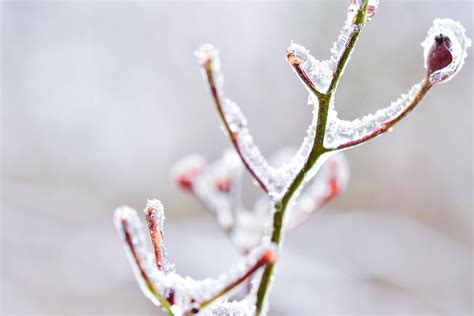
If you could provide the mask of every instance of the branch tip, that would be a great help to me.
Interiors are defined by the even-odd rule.
[[[295,56],[296,55],[292,52],[288,52],[290,53],[287,53],[287,59],[289,63],[293,66],[299,66],[301,62],[299,58]]]

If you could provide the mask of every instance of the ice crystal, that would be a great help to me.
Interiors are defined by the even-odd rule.
[[[460,70],[464,64],[467,54],[467,48],[471,46],[471,40],[466,36],[464,27],[457,21],[447,18],[443,19],[435,19],[432,27],[428,30],[428,34],[425,40],[421,44],[424,50],[425,68],[428,68],[428,59],[431,48],[435,42],[435,38],[440,35],[445,36],[450,40],[450,47],[449,49],[452,55],[452,60],[449,65],[430,74],[430,81],[433,83],[443,83],[452,79]]]
[[[332,69],[327,61],[320,61],[315,59],[309,52],[309,50],[302,46],[294,43],[291,43],[290,47],[287,50],[287,54],[292,54],[299,60],[301,68],[303,69],[309,78],[314,87],[320,92],[326,93],[328,89],[330,84],[333,77],[333,67]],[[315,103],[314,100],[310,103]],[[309,92],[311,96],[311,92],[309,91]]]
[[[407,106],[411,103],[422,85],[422,81],[412,87],[407,94],[403,94],[395,101],[385,108],[377,110],[375,113],[350,121],[342,120],[337,117],[337,113],[332,103],[328,117],[328,123],[324,143],[327,148],[337,148],[342,145],[350,144],[361,140],[377,133],[381,133],[388,122],[396,118],[405,111]]]
[[[204,312],[203,315],[208,316],[249,316],[255,314],[255,306],[251,304],[248,301],[245,300],[241,301],[225,301],[217,305],[214,305]]]

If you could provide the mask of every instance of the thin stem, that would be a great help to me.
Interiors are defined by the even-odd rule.
[[[216,294],[202,302],[198,304],[199,306],[198,310],[205,308],[207,306],[219,298],[225,295],[230,291],[250,277],[260,268],[265,265],[272,263],[276,260],[276,254],[270,250],[266,250],[258,260],[242,275],[221,290]]]
[[[245,167],[253,178],[254,178],[262,189],[268,194],[268,189],[263,181],[255,172],[250,164],[244,156],[241,149],[236,133],[231,129],[228,121],[225,115],[223,108],[223,103],[214,79],[214,73],[212,67],[212,57],[209,55],[205,61],[203,61],[202,66],[205,70],[208,82],[215,105],[220,117],[232,143],[233,143],[234,147],[241,159]]]
[[[338,150],[350,148],[359,145],[376,137],[386,132],[392,128],[398,123],[414,109],[420,102],[432,86],[428,76],[427,76],[411,101],[405,109],[395,117],[381,124],[381,126],[370,133],[360,138],[340,145],[335,148],[332,148],[328,150]]]
[[[329,106],[332,95],[326,95],[319,99],[319,110],[318,119],[316,127],[316,136],[308,159],[291,184],[281,200],[275,206],[276,210],[273,219],[273,229],[271,239],[275,244],[280,245],[283,229],[283,223],[285,212],[292,197],[302,183],[307,173],[315,164],[326,151],[323,145],[324,133],[326,126]],[[261,314],[266,295],[270,285],[276,262],[267,265],[261,279],[257,293],[257,301],[256,305],[257,309],[257,315]]]
[[[171,309],[171,305],[160,293],[155,287],[153,283],[144,268],[140,258],[136,250],[132,240],[132,237],[128,229],[128,223],[126,219],[122,217],[121,222],[122,229],[125,237],[126,243],[128,246],[142,277],[148,289],[158,300],[161,305],[166,311],[170,316],[174,315]]]
[[[156,212],[153,207],[147,207],[145,210],[146,219],[153,247],[157,266],[159,270],[162,270],[164,263],[162,251],[161,252],[163,239],[162,232],[158,228],[157,221],[158,221]]]
[[[351,54],[357,41],[362,27],[366,22],[366,17],[368,6],[368,0],[365,1],[361,8],[358,12],[353,21],[352,24],[357,26],[353,33],[351,35],[348,42],[347,42],[341,57],[336,66],[332,80],[329,87],[328,91],[331,92],[335,91],[339,82],[346,65],[349,60]]]
[[[307,73],[306,72],[301,66],[301,62],[299,58],[295,56],[294,52],[289,52],[287,55],[287,59],[291,66],[293,67],[300,78],[310,91],[319,98],[323,96],[324,94],[320,92],[315,88],[314,84]]]

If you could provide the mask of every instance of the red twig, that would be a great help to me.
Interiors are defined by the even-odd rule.
[[[157,217],[156,210],[152,207],[148,207],[145,209],[145,213],[149,231],[153,246],[156,260],[156,263],[159,270],[163,270],[164,260],[163,255],[161,250],[162,248],[163,237],[162,232],[158,230],[157,223]]]
[[[128,223],[125,217],[120,219],[121,228],[125,238],[125,241],[136,264],[139,270],[140,274],[148,289],[158,300],[161,305],[167,310],[170,315],[173,315],[170,304],[159,292],[155,287],[153,283],[144,268],[140,257],[137,252],[133,242],[132,237],[128,228]]]
[[[345,149],[356,146],[372,139],[386,132],[392,128],[413,110],[419,103],[425,95],[428,92],[432,85],[432,84],[427,76],[423,82],[420,88],[417,92],[414,97],[409,104],[404,110],[395,117],[381,124],[381,126],[370,133],[358,139],[344,143],[336,147],[328,150],[336,150]]]
[[[214,301],[227,293],[243,282],[251,276],[260,268],[265,265],[275,262],[277,256],[275,252],[271,250],[266,250],[256,262],[243,274],[222,289],[216,294],[202,302],[197,304],[198,308],[193,309],[192,313],[198,313],[200,309],[208,305]]]
[[[245,167],[253,178],[254,178],[262,189],[268,194],[268,189],[266,185],[263,181],[257,174],[243,154],[238,139],[236,132],[231,129],[228,121],[223,110],[222,100],[217,87],[215,83],[213,70],[212,67],[212,56],[208,53],[207,57],[202,60],[201,65],[205,70],[208,82],[214,102],[225,128],[228,133],[229,137],[235,148]]]

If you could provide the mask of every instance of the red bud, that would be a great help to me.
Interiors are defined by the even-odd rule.
[[[452,61],[453,57],[451,51],[451,43],[450,39],[442,34],[435,37],[435,41],[429,52],[428,57],[428,74],[432,74],[434,72],[444,68],[449,65]]]

